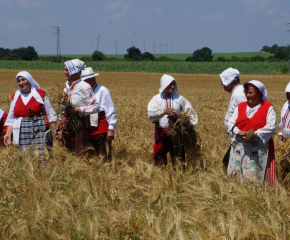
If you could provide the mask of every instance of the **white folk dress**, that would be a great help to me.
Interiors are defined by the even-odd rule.
[[[265,182],[269,185],[275,185],[276,175],[276,171],[274,158],[275,158],[274,152],[270,154],[268,150],[269,150],[269,142],[274,134],[276,130],[276,115],[273,106],[269,107],[266,119],[266,125],[256,131],[257,137],[248,142],[239,137],[236,137],[236,133],[237,135],[239,130],[236,126],[233,130],[234,134],[231,138],[232,142],[232,150],[231,150],[229,163],[227,171],[227,175],[230,176],[235,173],[240,174],[241,179],[255,178],[263,184]],[[250,120],[258,110],[262,104],[260,104],[253,108],[247,107],[247,116]],[[229,129],[231,129],[235,124],[239,114],[237,107],[229,121]]]

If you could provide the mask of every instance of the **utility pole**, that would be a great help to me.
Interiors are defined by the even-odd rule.
[[[166,48],[166,55],[168,53],[167,50],[167,43],[165,44]]]
[[[176,55],[177,53],[177,44],[176,46]]]
[[[117,41],[115,41],[116,45],[116,54],[115,61],[117,61]]]
[[[154,47],[154,56],[155,54],[155,43],[153,43]]]
[[[173,53],[173,43],[172,45],[172,55]]]
[[[60,43],[60,31],[59,27],[53,27],[56,28],[56,33],[53,34],[57,34],[57,50],[56,57],[60,57],[61,56]]]
[[[161,55],[162,53],[162,44],[160,44],[161,48]]]
[[[132,48],[133,46],[133,40],[132,42]]]
[[[100,35],[98,33],[98,38],[96,39],[97,41],[97,53],[98,51],[99,43],[99,39]]]
[[[145,40],[144,42],[144,54],[145,52]]]

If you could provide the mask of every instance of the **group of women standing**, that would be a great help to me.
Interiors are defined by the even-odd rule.
[[[272,104],[267,101],[267,92],[265,86],[256,79],[244,84],[244,90],[247,101],[240,103],[229,120],[228,124],[229,126],[232,145],[227,172],[228,176],[237,173],[244,179],[254,178],[263,183],[274,186],[276,181],[275,154],[275,150],[274,143],[272,138],[276,131],[276,116]],[[1,110],[0,112],[1,124],[1,133],[0,137],[4,135],[4,145],[19,144],[20,151],[32,145],[40,154],[43,154],[43,135],[50,125],[57,121],[57,117],[50,103],[45,91],[41,90],[39,85],[28,72],[22,71],[17,74],[16,79],[16,83],[19,88],[12,96],[11,106],[8,115]],[[283,107],[281,113],[281,121],[279,127],[283,130],[278,134],[279,138],[277,146],[281,145],[290,135],[290,82],[285,89],[287,101]]]

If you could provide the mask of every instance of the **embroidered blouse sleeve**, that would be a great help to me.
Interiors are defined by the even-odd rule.
[[[55,112],[51,105],[49,98],[46,95],[44,98],[44,111],[47,116],[49,122],[53,122],[57,121],[57,117]]]
[[[160,107],[158,103],[158,95],[156,96],[154,96],[150,101],[147,108],[148,114],[148,118],[153,122],[157,121],[164,116],[163,112],[164,108]]]
[[[260,139],[263,143],[264,144],[266,144],[275,133],[276,131],[276,123],[277,121],[275,112],[273,106],[272,106],[270,107],[269,107],[266,119],[266,124],[263,128],[259,129],[255,132]]]
[[[83,107],[79,107],[79,112],[81,116],[86,116],[99,112],[99,105],[95,100],[93,92],[91,87],[90,86],[87,88],[83,89],[83,96],[86,104],[87,105]]]
[[[190,116],[191,120],[191,124],[195,127],[198,122],[198,119],[197,114],[187,99],[181,96],[180,102],[181,104],[182,110]]]

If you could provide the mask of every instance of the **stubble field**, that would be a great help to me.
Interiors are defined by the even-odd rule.
[[[153,166],[151,145],[155,128],[147,116],[147,105],[151,98],[159,92],[161,74],[140,72],[136,73],[101,72],[96,81],[110,89],[117,113],[118,123],[113,144],[113,164],[103,164],[99,158],[78,158],[55,143],[53,158],[48,159],[46,168],[39,165],[37,157],[16,152],[11,148],[1,149],[0,164],[0,239],[288,239],[290,235],[290,198],[285,186],[279,185],[274,189],[240,183],[237,179],[230,180],[226,177],[222,164],[222,159],[230,143],[224,128],[223,119],[227,109],[230,95],[221,87],[218,75],[171,74],[177,81],[178,93],[188,99],[198,115],[197,130],[201,137],[203,147],[197,159],[196,169],[187,168],[185,172],[174,170],[170,167],[160,169]],[[290,79],[287,75],[241,75],[241,83],[256,79],[264,83],[267,89],[269,101],[273,103],[279,123],[281,109],[286,100],[284,90]],[[29,71],[42,88],[47,91],[54,108],[58,111],[58,101],[53,93],[66,83],[62,71]],[[9,111],[10,97],[17,89],[15,77],[19,70],[1,70],[0,108]]]

